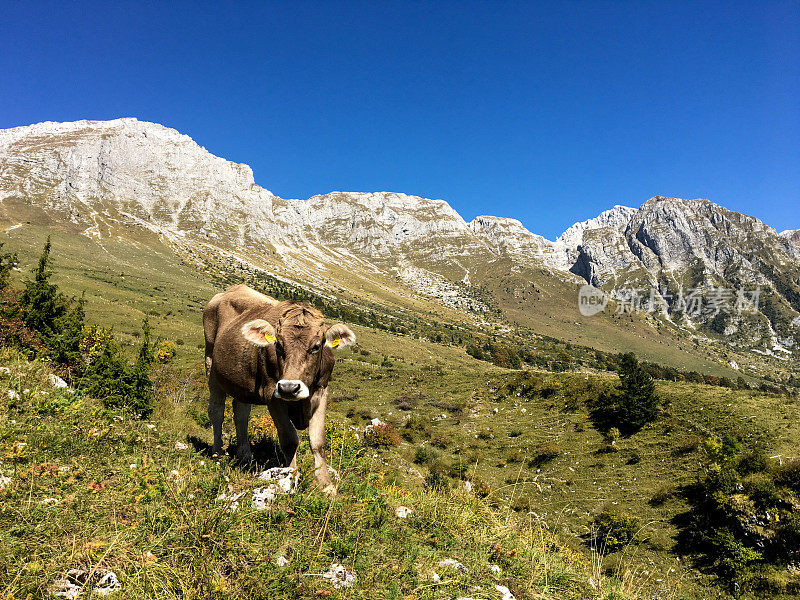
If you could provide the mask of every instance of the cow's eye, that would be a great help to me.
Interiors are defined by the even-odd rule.
[[[311,347],[310,352],[313,353],[318,353],[321,348],[321,343],[318,342]]]

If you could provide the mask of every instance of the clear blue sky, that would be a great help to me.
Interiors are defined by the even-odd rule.
[[[252,165],[257,182],[280,196],[302,198],[332,190],[397,191],[445,199],[468,220],[479,214],[515,216],[533,231],[553,238],[574,221],[592,216],[616,203],[637,206],[652,195],[707,197],[730,208],[757,216],[778,229],[800,227],[800,2],[403,2],[258,3],[60,2],[5,2],[0,10],[0,129],[48,120],[107,119],[130,115],[176,128],[219,156]]]

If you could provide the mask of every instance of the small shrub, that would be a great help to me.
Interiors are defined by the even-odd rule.
[[[509,430],[508,436],[512,438],[518,437],[522,435],[523,431],[520,429],[514,429],[510,431]]]
[[[445,432],[440,431],[436,431],[431,435],[430,440],[431,444],[436,447],[441,449],[445,449],[452,443],[453,439],[452,435]]]
[[[152,358],[150,346],[150,329],[146,318],[142,327],[144,335],[137,360],[133,365],[129,364],[121,354],[114,343],[107,343],[101,353],[93,358],[80,381],[80,385],[86,393],[103,401],[106,406],[130,408],[140,416],[146,416],[152,412],[155,402],[152,383],[149,377],[149,368]]]
[[[428,403],[428,405],[457,415],[462,413],[464,408],[464,404],[457,402],[451,402],[443,400],[439,400]]]
[[[761,473],[767,470],[768,466],[767,457],[765,452],[758,448],[753,448],[741,455],[738,460],[737,465],[737,471],[743,475],[747,475],[757,473]]]
[[[774,482],[770,477],[760,473],[751,475],[742,481],[742,484],[746,493],[759,509],[763,510],[775,507],[781,500]]]
[[[397,408],[401,410],[408,411],[414,409],[418,404],[419,400],[424,399],[426,396],[420,393],[413,394],[400,396],[394,399],[393,402]]]
[[[660,488],[654,493],[649,502],[650,506],[661,506],[672,496],[673,492],[673,487],[665,486]]]
[[[393,426],[387,423],[374,425],[371,430],[365,433],[364,440],[367,445],[372,447],[387,448],[397,446],[402,442],[399,434]]]
[[[775,479],[777,484],[788,488],[800,494],[800,460],[793,460],[795,461],[788,462],[778,469]]]
[[[592,545],[600,554],[604,554],[617,551],[622,549],[633,541],[640,527],[638,519],[632,516],[605,511],[592,518],[589,524],[592,531]]]
[[[176,354],[176,346],[172,341],[164,340],[155,348],[154,357],[157,362],[164,364],[171,362]]]
[[[628,457],[625,464],[632,465],[638,464],[642,460],[639,454],[636,450],[632,450],[628,453]]]
[[[440,454],[438,451],[431,447],[423,444],[416,449],[413,461],[418,464],[428,464],[433,462],[439,458]]]
[[[536,468],[550,462],[562,454],[562,449],[558,446],[554,444],[546,444],[537,448],[533,457],[529,462],[529,466]]]

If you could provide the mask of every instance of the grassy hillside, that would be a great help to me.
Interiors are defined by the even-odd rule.
[[[185,416],[186,405],[172,403],[165,388],[157,415],[147,422],[107,409],[81,394],[55,389],[46,381],[46,370],[39,361],[28,362],[12,351],[3,350],[0,363],[9,370],[0,379],[0,442],[4,479],[0,494],[0,590],[4,598],[45,597],[57,578],[73,567],[96,572],[114,571],[122,586],[114,598],[286,598],[309,597],[381,598],[503,597],[497,586],[508,588],[518,598],[597,598],[631,590],[632,580],[612,581],[593,571],[591,563],[534,521],[495,508],[462,489],[439,491],[398,484],[392,470],[366,453],[350,428],[334,419],[329,427],[330,460],[341,476],[338,499],[330,501],[311,487],[311,460],[306,446],[301,451],[302,478],[299,492],[279,498],[271,508],[261,511],[250,508],[246,495],[234,511],[222,497],[254,489],[258,484],[252,473],[233,467],[229,461],[216,462],[203,455],[205,432]],[[323,575],[333,563],[340,563],[357,576],[354,586],[337,590]],[[463,571],[440,563],[451,558],[464,565]],[[414,512],[401,518],[394,513],[400,505]],[[271,445],[272,439],[256,438],[260,450]]]
[[[310,596],[331,591],[319,577],[334,559],[355,569],[366,586],[344,593],[348,597],[499,597],[487,581],[509,586],[519,598],[591,597],[611,586],[629,596],[705,598],[724,595],[725,583],[701,568],[696,553],[680,545],[687,513],[693,509],[690,488],[709,468],[705,441],[729,436],[744,447],[761,447],[775,461],[800,454],[800,406],[796,398],[685,383],[660,383],[657,390],[665,402],[658,419],[631,437],[610,440],[592,425],[589,406],[616,378],[616,374],[591,372],[521,374],[468,357],[463,348],[353,324],[359,346],[341,352],[332,383],[331,419],[353,446],[339,453],[343,496],[331,505],[306,487],[268,514],[244,510],[231,514],[214,502],[218,496],[253,488],[253,475],[202,456],[208,434],[201,364],[200,308],[216,287],[190,266],[176,263],[173,253],[153,235],[109,237],[104,243],[45,225],[20,227],[9,231],[9,248],[21,252],[24,278],[49,233],[53,238],[56,281],[68,294],[86,292],[88,321],[113,327],[125,342],[135,345],[142,317],[149,316],[155,335],[178,341],[178,354],[172,365],[157,367],[158,407],[149,424],[106,410],[92,401],[54,392],[44,382],[45,368],[6,351],[3,360],[13,372],[0,383],[2,472],[12,479],[2,517],[10,528],[0,549],[0,582],[10,574],[18,589],[39,596],[60,569],[104,562],[122,571],[131,596],[160,593],[165,597],[207,597],[217,587],[222,597],[246,597],[246,589]],[[636,536],[620,550],[604,556],[592,549],[592,517],[609,511],[638,518]],[[366,449],[351,440],[374,417],[395,426],[403,440],[398,447]],[[467,565],[470,574],[445,587],[433,583],[430,572],[439,560],[452,557]],[[265,408],[254,410],[254,426],[264,431],[255,450],[264,467],[275,459]],[[395,518],[392,509],[400,503],[412,507],[418,516],[406,522]],[[508,559],[499,579],[487,569],[490,560]],[[793,575],[787,571],[772,598],[792,588]],[[278,569],[273,560],[285,554],[294,566]],[[194,442],[191,450],[175,451],[175,441]],[[18,403],[7,395],[9,388],[21,394]],[[225,440],[234,443],[228,419]],[[31,561],[29,548],[43,544]],[[431,321],[451,314],[443,309]],[[557,305],[554,293],[544,304]],[[52,506],[38,502],[55,497]]]

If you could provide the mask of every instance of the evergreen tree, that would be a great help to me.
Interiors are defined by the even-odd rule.
[[[14,253],[4,253],[0,252],[0,290],[3,290],[7,286],[11,270],[18,264],[17,255]],[[0,242],[0,251],[5,243]]]
[[[56,331],[56,323],[68,311],[68,301],[64,295],[58,291],[57,286],[49,281],[52,274],[50,263],[51,241],[48,237],[37,267],[32,270],[33,279],[25,281],[25,288],[20,298],[20,304],[22,308],[22,318],[27,327],[41,334],[45,338],[52,336]]]
[[[26,326],[40,335],[42,340],[47,347],[49,357],[55,362],[71,368],[78,374],[83,370],[83,360],[79,346],[83,332],[85,313],[83,299],[70,298],[59,291],[57,286],[49,281],[52,274],[51,266],[51,242],[49,236],[37,265],[32,271],[33,278],[26,281],[24,289],[20,297],[21,317]]]
[[[659,406],[659,399],[655,390],[655,384],[651,376],[639,362],[633,352],[619,355],[618,364],[618,371],[620,382],[617,388],[601,394],[593,411],[592,417],[600,428],[618,427],[625,434],[634,433],[656,418]]]

